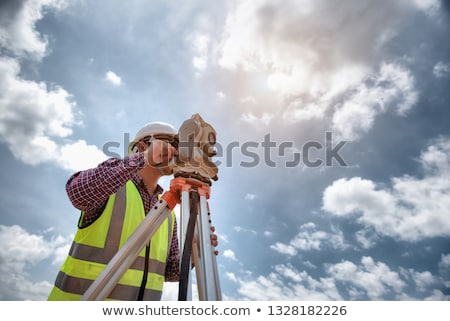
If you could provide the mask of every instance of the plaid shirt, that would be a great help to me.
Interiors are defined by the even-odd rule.
[[[145,167],[145,161],[142,153],[137,153],[120,159],[116,158],[109,159],[94,168],[78,172],[72,175],[69,179],[66,185],[66,189],[68,196],[74,207],[86,213],[80,225],[84,226],[89,224],[96,220],[102,213],[109,196],[117,192],[127,181],[132,180],[137,187],[143,202],[145,213],[148,213],[158,200],[158,195],[164,191],[158,184],[153,194],[149,193],[143,179],[138,175],[138,171]],[[171,246],[168,256],[165,275],[166,281],[178,281],[179,277],[179,250],[177,232],[177,224],[175,220]]]

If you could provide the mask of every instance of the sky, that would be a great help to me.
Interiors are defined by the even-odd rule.
[[[176,1],[6,0],[0,1],[0,207],[0,300],[45,300],[70,246],[80,213],[67,198],[64,184],[74,172],[94,166],[109,157],[125,157],[128,142],[147,122],[164,121],[177,127],[197,112],[217,131],[219,180],[212,183],[210,200],[211,218],[219,239],[218,267],[223,300],[450,300],[450,2],[446,0],[349,0],[345,1],[309,0]],[[176,300],[178,291],[176,282],[165,286],[163,300]],[[160,183],[167,190],[171,177],[164,177]]]

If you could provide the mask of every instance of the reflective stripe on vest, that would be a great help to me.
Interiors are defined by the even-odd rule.
[[[102,214],[94,223],[85,228],[78,229],[70,250],[69,255],[63,265],[56,279],[54,288],[49,296],[49,300],[79,300],[92,283],[104,269],[107,264],[143,220],[145,215],[141,197],[133,182],[130,181],[115,194],[110,197]],[[160,300],[164,281],[165,269],[167,258],[170,248],[172,238],[174,219],[173,211],[155,233],[150,241],[150,254],[147,286],[144,295],[144,300]],[[143,274],[145,260],[144,253],[144,248],[131,266],[124,274],[107,299],[120,300],[136,300]]]

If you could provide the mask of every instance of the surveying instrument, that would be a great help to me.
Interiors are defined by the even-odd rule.
[[[199,300],[217,301],[221,300],[221,293],[215,251],[210,241],[211,225],[209,207],[207,201],[210,196],[211,180],[217,180],[218,168],[210,159],[217,154],[214,148],[216,141],[216,133],[213,127],[202,119],[199,114],[195,114],[189,119],[183,122],[175,138],[178,154],[176,159],[170,161],[169,165],[172,169],[174,176],[170,183],[170,189],[163,194],[157,203],[149,212],[143,221],[110,261],[103,271],[87,290],[81,300],[103,300],[110,294],[122,276],[135,260],[159,227],[170,214],[176,205],[180,203],[180,275],[178,301],[192,300],[192,290],[191,269],[195,268]]]

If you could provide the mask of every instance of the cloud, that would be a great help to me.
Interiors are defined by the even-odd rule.
[[[238,283],[239,287],[238,292],[243,297],[238,300],[265,300],[290,301],[294,300],[311,301],[338,300],[343,300],[333,280],[327,277],[317,280],[308,275],[305,271],[299,271],[290,264],[279,264],[274,266],[273,271],[266,276],[262,276],[252,277],[251,272],[241,277],[234,275],[234,282]]]
[[[58,162],[61,167],[65,169],[70,171],[77,170],[81,170],[91,168],[95,166],[105,160],[106,160],[105,154],[101,151],[94,145],[89,145],[83,140],[79,140],[73,143],[68,143],[60,146],[60,153],[58,158]]]
[[[447,63],[440,61],[433,67],[433,72],[434,76],[438,78],[442,78],[446,77],[450,75],[450,63]]]
[[[48,89],[45,83],[40,83],[24,80],[19,77],[20,68],[16,60],[10,58],[0,57],[0,124],[0,137],[11,146],[11,151],[20,159],[32,164],[47,160],[52,157],[56,149],[56,143],[50,139],[51,136],[61,138],[69,136],[72,132],[71,127],[75,122],[73,111],[75,104],[71,101],[71,97],[63,88],[59,87]],[[29,145],[31,148],[22,148]]]
[[[42,19],[44,9],[48,8],[57,9],[61,9],[65,7],[67,1],[61,0],[15,0],[2,1],[0,5],[0,46],[6,49],[11,53],[17,56],[24,57],[33,58],[38,60],[44,57],[47,51],[47,39],[38,33],[35,28],[36,22]]]
[[[314,223],[310,222],[302,225],[297,235],[287,244],[277,242],[273,245],[270,246],[270,248],[282,254],[293,256],[297,255],[298,250],[304,251],[319,250],[323,249],[325,247],[330,247],[336,249],[343,249],[347,247],[343,238],[342,232],[333,232],[331,233],[319,230]]]
[[[238,293],[243,297],[238,300],[279,301],[290,301],[294,300],[313,301],[336,300],[343,300],[332,280],[328,278],[323,278],[316,280],[311,277],[305,272],[298,271],[291,266],[282,264],[275,267],[275,271],[266,276],[261,275],[251,279],[247,277],[242,278],[236,277],[239,286]]]
[[[46,162],[51,162],[65,169],[72,170],[78,170],[93,166],[107,157],[96,147],[87,145],[84,141],[66,143],[62,140],[68,138],[73,132],[72,127],[76,125],[75,106],[71,96],[66,90],[58,86],[49,87],[44,83],[31,81],[20,78],[20,66],[15,59],[0,56],[0,141],[6,143],[15,157],[27,164],[35,165]]]
[[[332,233],[328,233],[323,231],[318,231],[314,223],[308,223],[300,226],[300,231],[292,241],[291,239],[291,244],[296,248],[302,250],[319,250],[326,244],[331,245],[334,249],[341,248],[345,248],[343,238],[341,234]]]
[[[193,53],[192,64],[195,69],[197,73],[197,76],[204,72],[208,66],[208,59],[209,50],[211,39],[207,34],[201,33],[191,35],[188,39]]]
[[[246,194],[244,199],[247,200],[252,201],[258,198],[258,196],[256,194],[248,193]]]
[[[227,96],[223,91],[218,91],[216,94],[217,98],[221,101],[225,100]]]
[[[83,169],[94,166],[106,158],[97,147],[88,145],[83,141],[67,143],[67,139],[72,135],[74,126],[80,124],[76,119],[76,104],[71,94],[59,85],[50,86],[43,82],[27,80],[21,77],[21,68],[19,62],[28,59],[40,60],[47,53],[47,41],[35,29],[36,22],[41,19],[45,8],[62,9],[65,5],[65,1],[37,0],[35,1],[10,1],[2,2],[2,7],[0,23],[0,44],[2,51],[10,55],[0,56],[0,142],[6,143],[13,155],[22,162],[33,165],[50,162],[70,171]]]
[[[441,260],[439,264],[439,266],[443,269],[449,269],[450,271],[450,254],[446,254],[448,255],[442,255]]]
[[[450,254],[441,254],[441,260],[438,265],[440,273],[441,274],[445,281],[445,286],[448,288],[450,288]]]
[[[371,248],[376,245],[376,244],[380,237],[375,233],[368,229],[362,229],[364,230],[360,230],[355,233],[355,239],[364,249],[368,249]]]
[[[418,94],[415,88],[413,78],[409,72],[399,66],[391,64],[382,64],[379,73],[358,86],[354,90],[341,106],[337,107],[332,118],[332,125],[336,132],[339,139],[350,140],[357,140],[361,134],[366,132],[372,127],[375,117],[379,114],[386,112],[388,108],[392,108],[396,110],[398,114],[402,115],[414,106],[418,99]]]
[[[121,77],[120,77],[115,73],[112,71],[107,71],[105,75],[105,79],[113,85],[116,86],[120,86],[122,83]]]
[[[343,66],[377,65],[380,52],[385,44],[395,35],[394,30],[400,23],[398,17],[414,13],[416,6],[408,1],[383,1],[382,5],[367,0],[361,1],[348,1],[344,4],[331,4],[325,0],[305,0],[300,7],[295,0],[283,1],[283,6],[273,0],[264,0],[250,1],[235,1],[227,18],[220,47],[220,66],[229,69],[235,69],[239,66],[248,71],[264,69],[276,75],[285,76],[289,84],[297,84],[292,88],[297,92],[302,89],[314,92],[320,89],[322,85],[329,86],[328,76],[332,75]],[[287,84],[283,82],[280,87]]]
[[[364,257],[360,260],[362,265],[358,266],[349,261],[344,261],[340,263],[330,266],[327,271],[335,280],[353,285],[366,293],[370,300],[379,300],[390,291],[392,290],[396,293],[401,293],[406,284],[400,277],[399,273],[390,270],[388,266],[381,262],[376,262],[370,257]]]
[[[235,275],[234,273],[230,272],[226,272],[225,274],[227,278],[231,281],[236,283],[238,280]]]
[[[8,226],[0,225],[0,241],[2,245],[0,249],[0,281],[0,288],[2,288],[2,295],[17,300],[31,299],[34,300],[45,300],[52,286],[48,281],[32,281],[29,271],[40,262],[48,259],[52,260],[53,264],[61,264],[63,257],[62,253],[67,254],[70,244],[69,242],[60,236],[49,240],[45,239],[43,235],[31,234],[21,227],[16,225],[12,226]]]
[[[223,252],[223,256],[233,261],[237,261],[237,259],[234,252],[231,250],[229,249],[227,249]]]
[[[232,228],[234,229],[234,230],[239,233],[240,232],[246,233],[250,233],[254,235],[257,235],[258,234],[257,231],[256,231],[252,229],[248,229],[240,226],[236,226]]]
[[[413,2],[417,7],[418,9],[422,10],[426,13],[432,16],[436,14],[438,9],[440,8],[440,0],[414,0]]]
[[[280,242],[276,242],[276,243],[270,246],[270,248],[282,254],[287,254],[285,255],[293,256],[297,255],[297,250],[294,246],[290,245],[287,245]]]
[[[263,113],[263,115],[259,117],[254,115],[252,112],[246,112],[248,113],[243,113],[240,118],[240,121],[254,125],[260,124],[269,125],[272,120],[273,118],[274,120],[274,115],[270,113]]]
[[[420,156],[420,162],[424,170],[424,177],[417,178],[406,175],[401,177],[392,178],[392,187],[384,188],[371,181],[357,176],[349,179],[343,178],[335,181],[324,190],[323,197],[323,210],[333,215],[354,218],[365,226],[372,227],[381,235],[389,236],[408,241],[416,241],[421,239],[441,236],[445,237],[450,235],[450,191],[450,139],[441,138],[434,144],[429,146]]]
[[[324,264],[324,277],[314,278],[305,271],[301,271],[290,264],[278,264],[274,266],[269,274],[255,276],[250,272],[246,272],[239,276],[234,273],[227,273],[228,278],[239,286],[238,292],[242,297],[232,299],[239,300],[288,300],[314,301],[357,300],[380,300],[389,296],[396,300],[407,300],[428,299],[445,300],[449,298],[439,290],[441,280],[427,271],[419,272],[412,269],[407,270],[401,267],[397,271],[391,269],[385,262],[375,261],[371,256],[365,256],[357,263],[346,260],[333,264]],[[418,293],[419,297],[405,297],[404,292],[406,287],[413,287]]]
[[[402,115],[416,104],[418,95],[412,73],[398,61],[385,61],[387,44],[401,32],[403,24],[399,17],[409,19],[418,10],[427,10],[433,5],[419,0],[418,4],[407,1],[383,1],[381,5],[370,1],[348,1],[344,4],[331,4],[326,1],[303,1],[301,6],[294,0],[283,1],[282,5],[273,0],[235,1],[227,17],[221,41],[219,42],[217,63],[224,69],[240,76],[240,87],[246,81],[253,83],[265,83],[264,92],[272,92],[270,99],[260,100],[257,90],[252,95],[259,103],[259,110],[241,107],[240,120],[256,126],[269,124],[280,119],[289,124],[297,123],[314,119],[327,123],[345,140],[355,140],[371,129],[378,114],[393,110]]]
[[[423,292],[427,291],[427,289],[433,286],[440,284],[440,280],[430,272],[428,271],[421,272],[417,272],[412,269],[408,269],[403,272],[403,273],[411,278],[415,284],[416,287],[419,292]]]
[[[273,232],[269,231],[267,231],[267,230],[263,232],[263,235],[267,237],[269,237],[273,236]]]

